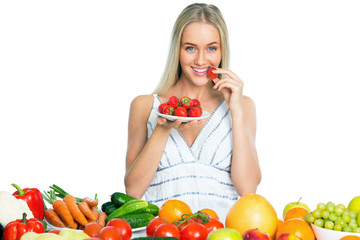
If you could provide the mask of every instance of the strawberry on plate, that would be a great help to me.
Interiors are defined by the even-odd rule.
[[[180,102],[181,106],[187,108],[185,109],[189,109],[193,107],[193,102],[191,98],[187,96],[183,96],[180,100]]]
[[[198,117],[202,116],[202,108],[200,107],[195,107],[191,108],[188,112],[188,117]]]
[[[179,107],[176,108],[174,112],[174,116],[183,117],[187,117],[187,109],[184,107],[179,106]]]

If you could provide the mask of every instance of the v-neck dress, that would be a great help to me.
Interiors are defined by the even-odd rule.
[[[230,178],[230,171],[232,152],[232,134],[231,113],[226,101],[223,100],[217,107],[211,115],[199,133],[191,148],[178,130],[172,129],[166,145],[159,165],[151,184],[144,195],[144,199],[159,206],[169,199],[178,199],[186,202],[191,208],[193,212],[206,208],[210,208],[218,212],[227,212],[234,203],[239,197]],[[147,123],[148,139],[149,139],[156,125],[158,116],[155,112],[161,103],[160,98],[155,94],[152,110]]]

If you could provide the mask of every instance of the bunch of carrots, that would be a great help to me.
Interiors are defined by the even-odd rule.
[[[101,226],[105,226],[105,220],[107,216],[105,212],[99,213],[98,207],[98,201],[96,198],[96,194],[94,199],[90,198],[91,197],[79,198],[75,197],[69,194],[55,184],[49,187],[53,189],[47,192],[44,191],[43,197],[48,203],[52,205],[52,208],[46,209],[45,213],[45,217],[48,222],[52,225],[56,227],[62,228],[83,229],[88,223],[93,222],[98,222]],[[60,199],[56,198],[59,197]]]

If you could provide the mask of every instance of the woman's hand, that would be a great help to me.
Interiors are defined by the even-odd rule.
[[[229,70],[219,68],[215,70],[212,71],[216,74],[221,74],[225,76],[224,78],[220,79],[217,78],[213,80],[215,84],[213,88],[218,90],[222,92],[225,100],[229,106],[231,110],[238,108],[240,105],[242,112],[243,110],[243,90],[244,82],[231,71]]]

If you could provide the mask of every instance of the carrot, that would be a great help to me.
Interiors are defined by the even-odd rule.
[[[92,209],[91,207],[91,210],[94,215],[96,219],[96,222],[99,217],[99,210],[97,208],[93,207]]]
[[[55,200],[52,205],[53,205],[53,209],[57,212],[66,225],[67,225],[71,228],[75,228],[75,223],[74,219],[71,214],[66,204],[63,200],[57,199],[59,200]]]
[[[67,206],[71,214],[75,221],[84,226],[86,226],[88,223],[85,216],[84,215],[80,210],[77,204],[75,197],[71,195],[66,195],[63,199]]]
[[[91,220],[96,220],[96,218],[90,209],[90,208],[87,202],[82,202],[78,204],[78,206],[80,210],[85,216],[87,218]]]
[[[102,226],[104,227],[105,225],[105,219],[107,218],[107,214],[105,212],[101,212],[99,215],[98,219],[98,223]]]
[[[49,220],[49,223],[56,227],[65,228],[65,227],[64,223],[63,223],[58,215],[54,209],[50,208],[45,211],[45,217],[48,222]]]
[[[98,205],[98,201],[95,199],[93,199],[89,197],[86,197],[82,199],[82,202],[87,202],[90,208],[91,207],[96,207]]]

